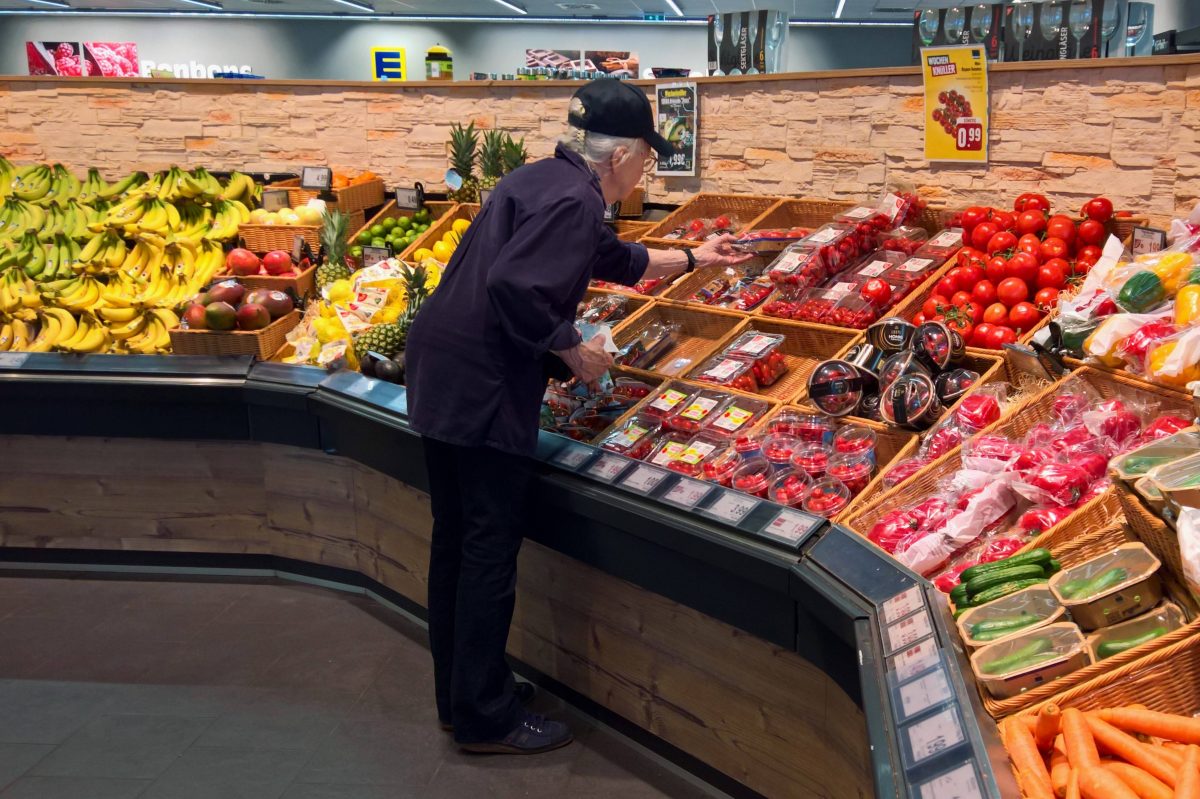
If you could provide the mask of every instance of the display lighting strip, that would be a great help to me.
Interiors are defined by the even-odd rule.
[[[29,2],[61,9],[71,9],[71,6],[65,2],[60,2],[57,0],[27,0]]]
[[[222,11],[223,7],[219,4],[214,2],[206,2],[206,0],[178,0],[181,2],[214,11]]]
[[[528,14],[527,10],[523,7],[507,0],[492,0],[496,3],[511,10],[516,13],[522,15],[526,15]]]
[[[677,17],[682,17],[684,16],[683,12],[675,0],[665,0],[668,6],[670,7]]]
[[[373,14],[376,10],[371,6],[365,3],[355,2],[355,0],[333,0],[333,1],[342,5],[350,7],[360,11],[365,11]]]

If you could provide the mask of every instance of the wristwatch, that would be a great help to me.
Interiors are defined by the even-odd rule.
[[[687,261],[687,266],[684,273],[690,273],[695,270],[697,263],[696,257],[690,248],[684,250]]]

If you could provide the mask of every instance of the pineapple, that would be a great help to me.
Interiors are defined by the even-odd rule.
[[[405,334],[398,324],[390,323],[376,324],[355,338],[353,346],[355,355],[359,363],[364,363],[368,352],[372,351],[389,358],[399,353],[404,348]]]
[[[515,140],[510,136],[506,134],[502,151],[502,169],[504,174],[510,173],[519,167],[525,164],[528,158],[528,153],[524,146],[525,139]]]
[[[422,263],[414,267],[405,264],[402,271],[402,282],[407,302],[405,310],[397,322],[406,338],[416,315],[423,303],[433,291],[429,288],[429,271]]]
[[[369,351],[391,358],[404,350],[408,333],[418,311],[431,292],[427,285],[428,281],[428,270],[423,265],[411,266],[404,263],[401,268],[402,287],[407,301],[407,306],[394,323],[381,323],[360,334],[354,341],[354,351],[359,363],[364,362]]]
[[[451,165],[463,180],[462,188],[449,193],[450,199],[459,202],[477,202],[479,198],[477,181],[474,171],[479,138],[473,122],[465,128],[456,122],[451,128]]]
[[[325,214],[319,235],[325,254],[325,261],[318,269],[315,276],[318,290],[322,289],[338,280],[351,278],[352,271],[345,262],[347,249],[349,215],[333,209]]]
[[[482,176],[480,190],[489,190],[495,187],[503,174],[503,149],[507,134],[497,130],[488,130],[484,134],[482,147],[480,151],[480,165]]]

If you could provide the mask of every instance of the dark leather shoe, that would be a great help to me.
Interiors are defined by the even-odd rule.
[[[534,684],[526,682],[516,682],[514,691],[518,699],[522,706],[527,706],[532,702],[536,695],[537,689]],[[442,730],[448,732],[453,732],[454,727],[451,721],[439,719],[439,724]]]
[[[550,720],[541,715],[526,713],[521,722],[502,739],[493,741],[465,743],[459,745],[465,751],[475,753],[514,754],[526,755],[548,752],[572,743],[573,735],[564,723]]]

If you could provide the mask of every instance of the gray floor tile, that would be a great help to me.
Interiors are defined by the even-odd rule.
[[[215,720],[197,741],[197,746],[242,747],[246,748],[314,750],[332,733],[354,705],[355,698],[347,695],[342,702],[322,702],[292,698],[280,692],[264,692],[258,696],[248,699]]]
[[[59,744],[100,714],[110,699],[110,686],[95,684],[30,680],[0,680],[0,706],[4,711],[0,716],[0,742]]]
[[[158,777],[194,742],[213,719],[209,717],[151,716],[128,716],[103,716],[89,723],[57,748],[34,767],[31,773],[41,776],[84,776],[135,779]]]
[[[451,745],[448,737],[428,725],[369,719],[353,719],[343,722],[315,752],[295,781],[302,783],[318,783],[380,785],[391,785],[411,791],[427,786]]]
[[[274,750],[194,746],[182,754],[142,795],[139,799],[277,799],[293,780],[307,758],[307,753],[296,750]]]
[[[397,794],[393,788],[385,786],[320,784],[294,784],[282,794],[281,799],[397,799]]]
[[[4,787],[25,773],[55,747],[45,744],[0,744],[0,788]]]
[[[91,777],[35,777],[27,776],[16,781],[0,794],[0,799],[136,799],[151,782],[147,780],[111,779]]]

